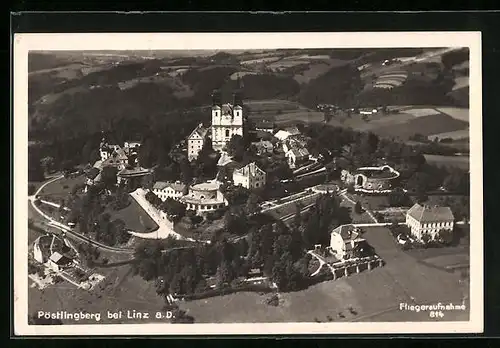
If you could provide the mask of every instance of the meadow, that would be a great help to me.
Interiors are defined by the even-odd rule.
[[[470,160],[469,156],[451,156],[433,155],[429,155],[425,154],[424,157],[428,163],[440,166],[451,167],[457,167],[465,170],[469,170],[469,160]]]

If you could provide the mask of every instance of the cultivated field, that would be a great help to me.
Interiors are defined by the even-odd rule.
[[[461,120],[467,122],[469,122],[469,109],[467,108],[446,107],[445,107],[440,107],[435,109],[446,115],[448,115],[454,118],[454,119]]]
[[[419,117],[433,115],[439,114],[439,111],[435,110],[437,109],[425,108],[415,108],[413,109],[407,109],[403,111],[403,112],[411,115],[415,117]]]
[[[428,138],[429,140],[433,140],[436,138],[440,139],[449,138],[458,140],[459,139],[468,139],[470,134],[470,130],[468,129],[462,129],[464,130],[459,130],[450,132],[446,132],[442,133],[429,135]]]
[[[456,167],[461,168],[467,170],[469,169],[469,156],[452,156],[430,155],[423,155],[428,163],[437,165],[441,166],[452,167]]]

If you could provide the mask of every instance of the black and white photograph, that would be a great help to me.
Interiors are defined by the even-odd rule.
[[[326,333],[424,333],[483,332],[483,260],[481,71],[480,32],[362,32],[358,33],[55,34],[17,34],[14,40],[14,226],[15,332],[24,335],[155,335]]]

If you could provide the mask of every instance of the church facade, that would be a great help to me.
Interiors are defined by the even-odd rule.
[[[224,149],[234,135],[244,136],[244,120],[242,103],[237,94],[234,94],[233,103],[228,103],[222,104],[217,96],[213,96],[213,104],[211,110],[211,123],[207,130],[203,129],[201,125],[191,133],[187,140],[188,146],[188,154],[189,160],[196,159],[204,144],[204,140],[206,136],[210,136],[213,149],[220,152]]]

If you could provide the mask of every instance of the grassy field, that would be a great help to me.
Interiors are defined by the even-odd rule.
[[[450,116],[458,120],[469,122],[469,109],[465,108],[445,107],[435,108],[442,113]]]
[[[404,302],[411,303],[410,295],[414,297],[417,303],[446,302],[461,303],[462,294],[457,275],[442,271],[419,263],[412,257],[407,255],[396,246],[388,230],[384,228],[369,228],[364,236],[386,262],[386,266],[334,281],[329,281],[314,285],[303,291],[280,294],[282,302],[277,308],[262,303],[270,295],[261,295],[254,293],[240,293],[183,303],[180,305],[200,323],[277,322],[354,321],[360,320],[381,321],[406,321],[439,320],[429,318],[428,313],[417,313],[399,310],[399,303]],[[448,313],[441,320],[459,320],[467,317],[467,312]],[[350,313],[349,307],[353,308],[356,313]],[[343,314],[346,318],[339,318],[339,313]]]
[[[114,324],[127,323],[134,324],[160,321],[154,319],[155,312],[161,310],[164,304],[164,300],[156,294],[153,282],[146,282],[138,276],[133,276],[129,265],[118,267],[97,269],[96,272],[105,275],[106,279],[91,292],[78,289],[74,286],[66,282],[59,283],[43,290],[28,288],[28,310],[30,314],[39,311],[48,311],[53,312],[57,311],[76,312],[83,311],[101,314],[101,321],[97,322],[87,320],[77,321],[63,320],[63,324]],[[121,310],[124,314],[127,310],[149,312],[152,319],[148,320],[120,319],[115,320],[107,318],[107,312],[117,312]]]
[[[280,114],[275,116],[274,119],[276,124],[283,124],[289,122],[296,121],[300,121],[308,123],[318,123],[324,121],[324,115],[322,112],[308,111],[299,111],[295,112],[292,112]]]
[[[433,140],[436,138],[441,139],[445,138],[449,138],[458,140],[461,139],[468,139],[470,134],[470,130],[468,129],[463,129],[461,130],[447,132],[436,134],[429,135],[428,138],[429,140]]]
[[[440,166],[451,167],[457,167],[465,170],[469,170],[469,156],[449,156],[433,155],[429,155],[425,154],[424,157],[428,163],[433,164]]]
[[[130,198],[130,204],[126,208],[116,211],[110,210],[111,220],[120,219],[124,221],[126,228],[141,233],[155,230],[159,227],[139,205],[134,199]]]
[[[81,175],[74,178],[63,178],[55,181],[45,186],[40,193],[41,196],[45,196],[49,198],[57,199],[66,198],[70,194],[73,187],[79,185],[83,185],[85,182],[85,176]]]
[[[469,124],[464,121],[458,120],[448,115],[439,114],[435,115],[425,116],[414,118],[403,123],[394,124],[390,124],[378,127],[374,127],[372,131],[379,136],[394,137],[398,137],[401,139],[405,140],[417,133],[427,136],[433,134],[461,130],[467,128]]]

